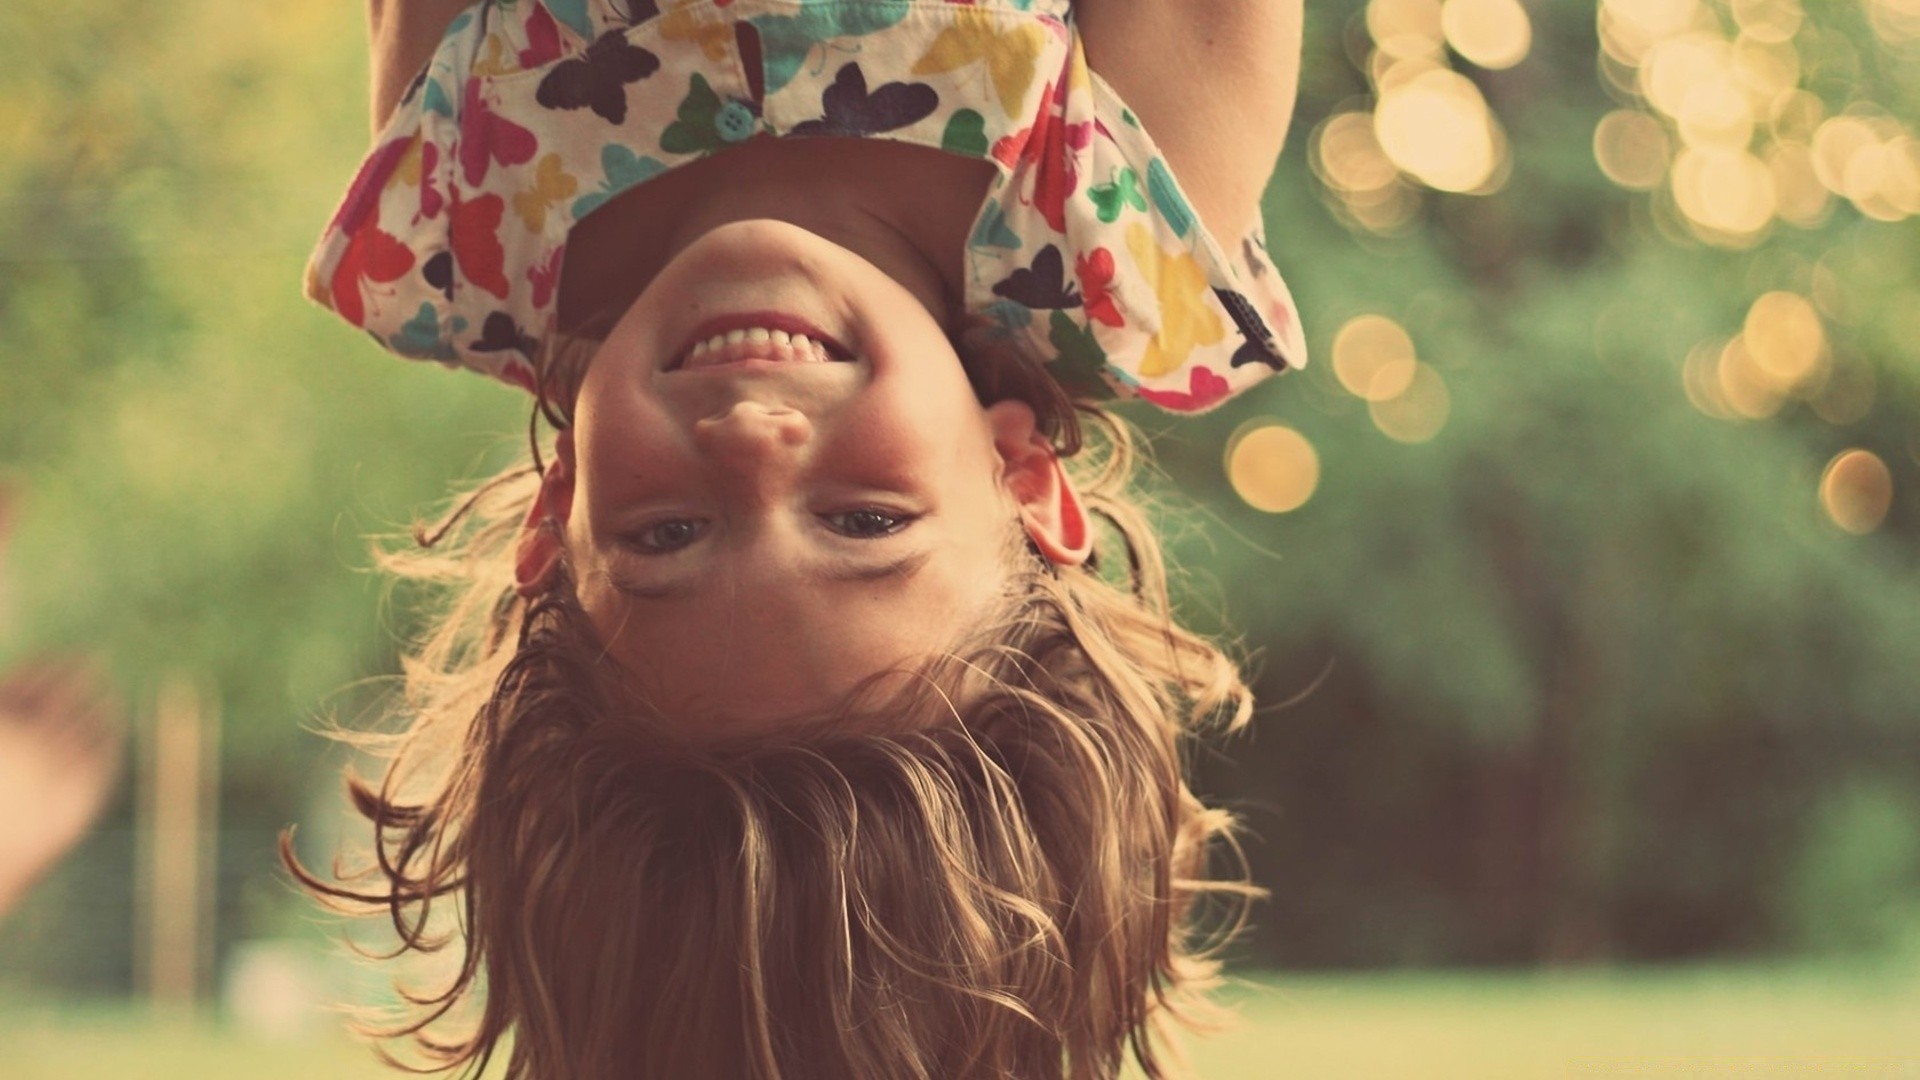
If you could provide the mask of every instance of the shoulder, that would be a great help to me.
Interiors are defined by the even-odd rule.
[[[1293,109],[1299,72],[1303,0],[1075,0],[1073,16],[1091,68],[1115,90],[1140,119],[1177,173],[1207,228],[1222,239],[1242,233],[1257,220],[1259,200],[1284,141]]]

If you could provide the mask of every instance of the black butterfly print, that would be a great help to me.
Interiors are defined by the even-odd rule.
[[[544,77],[536,92],[536,100],[546,108],[571,110],[586,107],[610,123],[623,124],[627,113],[626,86],[651,76],[661,66],[658,57],[648,50],[629,43],[621,31],[616,30],[600,36],[580,56],[559,62]]]
[[[821,119],[805,121],[792,127],[789,134],[803,136],[865,136],[905,127],[932,114],[940,104],[938,94],[929,84],[896,82],[884,84],[869,93],[864,75],[857,63],[849,62],[838,71],[833,84],[823,93],[822,106],[825,114]]]
[[[660,12],[657,0],[626,0],[625,7],[627,20],[630,25],[638,25],[659,16]]]
[[[1290,365],[1278,348],[1269,329],[1245,296],[1233,290],[1217,287],[1214,292],[1239,329],[1245,340],[1232,357],[1231,366],[1237,368],[1250,363],[1263,363],[1278,370],[1286,370]]]
[[[471,351],[479,353],[516,351],[529,360],[535,357],[538,344],[535,338],[524,332],[511,316],[504,312],[496,311],[488,315],[483,324],[481,338],[470,346]]]
[[[1082,298],[1076,289],[1066,281],[1062,254],[1056,245],[1048,244],[1035,256],[1031,268],[1018,269],[991,289],[995,294],[1011,299],[1031,309],[1061,309],[1081,307]]]
[[[403,94],[400,102],[402,106],[410,105],[415,101],[426,83],[431,68],[423,67],[411,80]]]
[[[453,298],[454,288],[454,260],[451,251],[443,251],[429,258],[422,266],[422,274],[425,281],[443,294],[450,302]]]

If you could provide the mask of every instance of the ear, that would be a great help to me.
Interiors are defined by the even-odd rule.
[[[524,522],[516,551],[515,577],[518,594],[529,599],[542,595],[551,588],[557,577],[564,548],[564,529],[570,517],[575,485],[575,462],[571,430],[563,430],[556,439],[555,456],[543,474],[539,490]]]
[[[1038,427],[1034,411],[1025,402],[1004,399],[986,409],[1003,466],[1003,484],[1016,502],[1026,533],[1043,556],[1056,565],[1077,566],[1084,564],[1092,552],[1092,536],[1080,498],[1049,439]]]

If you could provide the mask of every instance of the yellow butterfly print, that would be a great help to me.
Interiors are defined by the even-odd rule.
[[[387,182],[386,189],[390,190],[399,185],[404,185],[409,188],[417,188],[421,180],[423,164],[423,134],[414,135]]]
[[[552,207],[574,195],[580,187],[577,178],[563,171],[559,153],[550,153],[540,160],[536,168],[533,186],[514,195],[513,207],[530,233],[539,233],[543,231],[548,214]]]
[[[1034,78],[1038,57],[1045,44],[1045,32],[1035,23],[1022,21],[1009,30],[999,29],[991,12],[976,7],[957,7],[952,10],[953,24],[943,29],[924,55],[913,65],[912,74],[920,75],[949,72],[979,61],[986,61],[1002,106],[1010,118],[1018,114]]]
[[[517,51],[513,50],[499,33],[491,33],[485,38],[482,57],[474,63],[472,70],[474,75],[485,77],[506,75],[520,70]]]
[[[1195,346],[1213,344],[1223,339],[1225,328],[1217,312],[1205,302],[1212,292],[1205,273],[1191,255],[1185,252],[1166,253],[1161,250],[1146,226],[1136,220],[1127,228],[1126,239],[1133,261],[1158,298],[1160,325],[1141,359],[1139,374],[1145,378],[1163,375],[1183,367]]]
[[[732,22],[724,20],[702,20],[693,13],[693,8],[710,6],[703,0],[670,0],[661,16],[659,25],[661,36],[668,41],[692,42],[698,45],[709,61],[723,61],[733,50],[735,43],[735,31]]]

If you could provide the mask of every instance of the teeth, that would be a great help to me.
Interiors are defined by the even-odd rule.
[[[786,331],[761,327],[738,329],[716,335],[695,344],[686,356],[690,360],[713,351],[743,344],[760,345],[769,344],[787,346],[802,362],[828,362],[836,359],[827,347],[803,334],[792,334]]]

